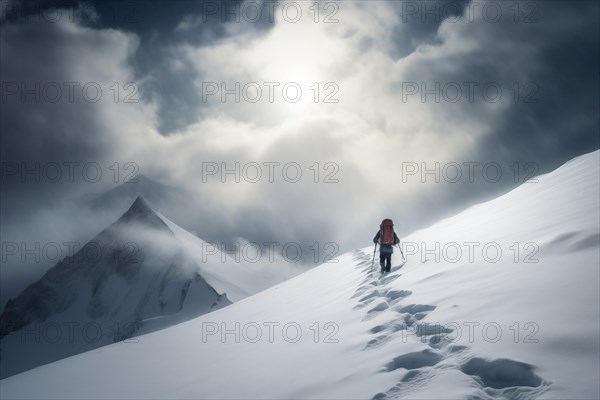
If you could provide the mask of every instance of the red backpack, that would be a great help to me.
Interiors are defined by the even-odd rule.
[[[390,219],[384,219],[380,226],[380,243],[384,245],[394,245],[394,236],[393,221]]]

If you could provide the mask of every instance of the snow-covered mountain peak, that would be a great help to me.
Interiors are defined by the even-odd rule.
[[[128,212],[154,212],[151,207],[148,203],[146,199],[141,195],[139,195],[131,206]]]
[[[138,195],[138,196],[131,206],[119,219],[116,224],[120,225],[124,224],[141,223],[151,228],[155,228],[155,229],[171,231],[163,220],[150,205],[142,195]]]
[[[67,256],[14,299],[10,299],[0,316],[0,339],[5,338],[2,344],[2,377],[71,355],[130,337],[138,333],[162,328],[231,304],[224,293],[216,291],[199,273],[198,260],[183,248],[166,222],[173,224],[155,211],[142,196],[138,196],[128,210],[116,221],[93,238],[71,256]],[[73,323],[81,326],[93,324],[99,328],[99,337],[90,343],[85,337],[52,343],[21,341],[19,331],[39,329],[47,325],[58,326]]]

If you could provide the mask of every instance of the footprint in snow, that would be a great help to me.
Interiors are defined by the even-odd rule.
[[[360,296],[364,296],[358,301],[362,302],[375,296],[380,296],[380,293],[377,289],[373,290],[369,285],[365,285],[358,288],[352,296],[351,298],[355,298]],[[369,289],[371,289],[370,293]],[[364,294],[367,293],[368,291],[368,294]]]
[[[440,324],[420,323],[416,325],[415,334],[418,337],[439,336],[440,338],[444,335],[451,333],[455,330],[447,328]]]
[[[412,370],[435,365],[442,360],[442,355],[429,349],[426,349],[421,351],[403,354],[396,357],[385,366],[385,370],[388,372],[403,368],[408,370]]]
[[[437,308],[435,307],[437,306],[422,304],[411,304],[409,305],[400,307],[395,310],[401,313],[406,313],[415,315],[416,314],[425,312],[432,311]]]
[[[385,301],[381,301],[383,302],[380,302],[376,305],[368,310],[366,314],[363,318],[362,320],[365,321],[369,320],[376,317],[378,314],[390,308],[388,305]],[[361,306],[357,305],[355,309],[359,308],[363,308]]]
[[[366,313],[369,314],[378,313],[385,310],[389,308],[388,304],[385,302],[381,302],[375,306],[375,307],[371,309]]]
[[[355,292],[351,298],[354,298],[359,296],[370,290],[372,290],[376,287],[378,286],[376,281],[368,280],[366,280],[362,282],[362,283],[355,291]]]
[[[492,399],[532,399],[537,397],[550,388],[550,384],[534,373],[534,368],[532,365],[508,359],[497,359],[490,361],[476,357],[471,359],[460,367],[462,372],[472,377]]]
[[[443,356],[439,353],[430,349],[426,349],[421,351],[404,354],[395,358],[385,366],[382,372],[389,372],[404,369],[406,372],[397,384],[384,393],[379,393],[372,398],[380,400],[387,399],[396,399],[405,398],[409,393],[427,385],[435,376],[436,373],[435,366],[443,360]]]
[[[367,350],[379,347],[386,343],[392,339],[392,336],[388,334],[382,334],[384,335],[380,335],[375,338],[370,340],[365,346],[363,350]]]
[[[385,297],[387,297],[389,301],[394,301],[399,300],[412,294],[412,292],[407,290],[395,290],[391,289],[385,292]]]
[[[363,350],[367,350],[379,347],[389,341],[394,337],[397,332],[402,331],[407,329],[407,325],[403,323],[392,322],[388,322],[374,327],[368,331],[372,334],[381,334],[374,338],[370,340],[366,345]]]
[[[358,303],[358,304],[353,307],[354,310],[358,310],[362,309],[367,306],[376,301],[376,298],[373,298],[366,300]]]
[[[439,369],[455,368],[464,374],[470,376],[478,388],[477,392],[467,399],[488,399],[492,400],[511,399],[531,400],[537,398],[549,389],[551,384],[535,373],[535,367],[529,364],[509,359],[486,360],[478,357],[474,357],[458,365],[453,365],[446,363],[441,367],[441,362],[453,354],[459,353],[467,349],[466,346],[449,346],[449,351],[445,353],[427,349],[422,351],[404,354],[396,357],[385,365],[382,372],[389,372],[403,369],[408,370],[396,385],[385,392],[376,394],[373,398],[379,400],[405,397],[407,393],[427,384]]]
[[[396,274],[392,275],[384,275],[384,276],[380,278],[380,283],[384,284],[384,285],[389,283],[395,280],[402,275],[400,274]]]

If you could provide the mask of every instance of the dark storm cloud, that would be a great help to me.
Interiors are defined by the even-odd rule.
[[[465,6],[470,0],[452,1],[454,0],[442,1],[437,0],[431,1],[422,0],[424,1],[394,1],[389,3],[402,22],[393,29],[393,35],[395,39],[391,51],[391,57],[398,59],[407,56],[417,48],[425,43],[439,43],[436,33],[441,23],[449,19],[459,19],[468,17],[465,13]]]
[[[253,10],[248,11],[242,6],[243,0],[149,0],[95,0],[82,2],[73,0],[34,0],[30,1],[7,3],[4,7],[6,20],[13,23],[34,20],[43,22],[62,19],[75,20],[80,24],[97,29],[116,29],[137,34],[141,43],[130,62],[138,78],[145,78],[140,87],[140,96],[149,101],[156,101],[160,106],[158,113],[160,133],[169,134],[198,121],[202,107],[201,93],[191,84],[199,78],[197,71],[181,59],[183,65],[173,66],[175,47],[185,45],[202,46],[225,40],[233,35],[227,26],[243,24],[245,28],[259,34],[267,31],[274,24],[273,7],[262,6],[260,1],[253,2],[260,10],[260,15],[255,20]]]
[[[33,17],[39,20],[50,21],[60,17],[72,19],[78,19],[80,23],[100,29],[110,28],[134,32],[143,37],[155,35],[162,35],[171,33],[184,18],[195,15],[204,15],[203,22],[207,24],[226,22],[233,16],[226,12],[240,6],[241,0],[155,0],[151,1],[141,0],[90,0],[86,1],[68,0],[27,0],[25,1],[8,1],[3,6],[5,18],[10,22],[22,22]]]
[[[102,104],[91,100],[97,94],[92,86],[89,101],[82,96],[83,86],[90,83],[109,91],[101,75],[91,75],[78,69],[76,65],[82,58],[87,58],[84,64],[95,65],[112,54],[126,58],[135,42],[134,38],[118,33],[101,34],[76,32],[61,24],[36,23],[23,25],[4,24],[0,41],[2,80],[2,119],[0,123],[2,134],[3,187],[7,196],[23,191],[19,196],[31,195],[30,190],[39,191],[41,174],[33,173],[24,177],[22,172],[28,169],[35,171],[38,163],[41,167],[50,162],[76,162],[81,163],[108,158],[115,144],[111,140],[112,133],[107,134],[100,110]],[[57,184],[41,186],[50,191],[64,190],[62,178]],[[93,50],[89,48],[90,42],[96,45]]]
[[[546,30],[538,29],[539,50],[538,61],[542,68],[531,72],[528,78],[540,88],[536,96],[540,102],[532,103],[519,102],[515,104],[503,119],[499,120],[496,132],[481,146],[489,151],[490,157],[494,153],[509,153],[518,161],[533,161],[541,166],[542,172],[546,172],[575,156],[598,148],[600,144],[599,125],[600,98],[598,95],[600,63],[600,42],[599,23],[600,19],[598,2],[559,3],[553,7],[543,4],[542,9],[542,18],[549,18],[551,26]],[[551,38],[539,40],[545,34],[551,34]]]
[[[126,82],[102,82],[101,62],[111,62],[111,57],[117,53],[117,63],[127,63],[127,76],[132,81],[141,78],[136,85],[135,101],[155,101],[158,105],[158,130],[167,133],[185,127],[199,118],[200,94],[191,83],[199,77],[196,70],[181,60],[182,66],[176,69],[173,65],[175,47],[187,43],[198,45],[213,43],[229,37],[225,27],[234,16],[231,11],[240,7],[240,1],[99,1],[83,2],[68,0],[34,0],[2,3],[1,71],[2,79],[2,148],[4,205],[15,204],[22,207],[28,201],[37,202],[30,193],[57,192],[74,187],[61,178],[55,183],[38,185],[39,173],[31,175],[24,182],[20,172],[57,162],[80,163],[105,161],[104,168],[117,160],[114,153],[118,145],[114,132],[106,132],[106,118],[100,111],[103,105],[81,98],[81,87],[87,83],[100,83],[104,99],[112,94],[110,84],[115,83],[122,85]],[[59,85],[62,94],[57,102],[45,100],[44,89],[48,85]],[[248,27],[256,30],[268,29],[269,19],[264,18]],[[82,74],[79,64],[95,65],[90,74]],[[69,28],[71,24],[88,27],[93,30],[75,32]],[[67,99],[70,83],[76,84],[73,100]],[[185,30],[177,28],[183,21],[189,21]],[[52,97],[54,92],[51,86],[47,97]],[[17,213],[8,213],[3,218],[10,218]]]
[[[83,191],[99,190],[111,184],[109,165],[120,160],[116,139],[119,135],[109,121],[120,111],[127,115],[129,107],[111,102],[110,87],[113,83],[132,80],[125,63],[138,44],[133,36],[117,31],[99,31],[82,29],[67,20],[54,22],[29,20],[4,22],[0,28],[0,71],[1,79],[0,158],[2,171],[0,201],[2,224],[1,228],[2,246],[9,242],[19,244],[22,248],[35,249],[37,244],[90,239],[108,219],[100,215],[86,215],[71,199]],[[17,256],[8,264],[2,247],[2,300],[13,294],[34,277],[38,277],[53,263],[30,255],[24,263]],[[90,97],[84,97],[83,86],[91,84]],[[100,87],[104,94],[96,101],[95,87]],[[100,170],[84,170],[84,165],[99,166]],[[118,124],[125,128],[128,123],[124,120]],[[96,179],[98,171],[104,176]]]
[[[150,2],[142,1],[132,2],[136,22],[125,25],[139,35],[142,43],[134,61],[134,67],[138,76],[146,78],[141,88],[145,99],[157,101],[159,105],[158,116],[159,120],[158,130],[163,134],[170,134],[200,120],[203,106],[201,93],[192,83],[201,78],[187,60],[177,59],[177,65],[174,64],[178,47],[187,45],[192,46],[204,46],[224,41],[236,34],[227,27],[243,24],[245,28],[258,34],[268,31],[273,22],[268,13],[263,11],[257,21],[248,22],[243,14],[242,1],[218,1],[206,0],[198,1],[177,0]],[[100,14],[111,14],[111,9],[119,6],[113,4],[109,6],[103,2],[98,2],[97,6]]]
[[[600,83],[599,72],[599,6],[597,2],[587,1],[567,2],[532,2],[535,7],[528,9],[521,8],[517,19],[512,3],[505,2],[490,2],[500,9],[503,17],[494,21],[480,17],[486,3],[471,4],[473,15],[480,21],[465,24],[460,34],[466,45],[475,40],[479,44],[466,53],[457,47],[441,59],[433,58],[414,64],[402,82],[424,82],[431,90],[437,81],[441,86],[453,82],[461,86],[466,82],[474,82],[480,88],[489,83],[501,86],[503,100],[508,100],[500,111],[479,95],[473,102],[461,102],[454,104],[442,97],[438,104],[431,94],[425,100],[426,104],[435,109],[437,116],[450,122],[469,121],[483,121],[490,131],[476,139],[474,148],[453,161],[459,162],[496,163],[502,167],[503,178],[496,182],[490,182],[478,177],[473,184],[464,179],[456,183],[450,183],[441,178],[435,192],[424,196],[421,202],[412,208],[423,223],[428,211],[433,212],[428,219],[432,222],[445,213],[453,213],[482,199],[490,198],[522,183],[524,178],[533,172],[539,174],[551,171],[574,156],[597,149],[600,145],[598,128],[600,124],[598,87]],[[433,47],[443,45],[438,39],[429,41]],[[430,24],[422,23],[421,31],[426,31]],[[406,39],[399,37],[397,42],[403,46]],[[463,12],[461,23],[467,21],[467,14]],[[406,220],[411,222],[415,219],[408,213]],[[516,177],[514,167],[519,171]]]

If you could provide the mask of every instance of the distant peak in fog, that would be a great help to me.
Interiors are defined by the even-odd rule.
[[[129,209],[128,212],[141,213],[154,213],[154,211],[151,207],[148,202],[142,195],[138,195],[138,196]]]
[[[124,223],[141,222],[154,228],[171,231],[158,214],[154,210],[146,199],[142,195],[138,195],[137,197],[130,207],[119,219],[116,223]]]

